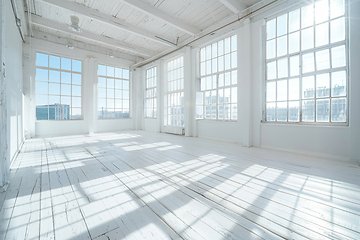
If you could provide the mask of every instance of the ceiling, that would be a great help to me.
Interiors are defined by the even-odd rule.
[[[172,50],[188,41],[200,36],[207,29],[232,16],[237,16],[245,9],[259,2],[258,0],[144,0],[31,0],[26,0],[25,8],[29,9],[30,35],[37,31],[55,35],[60,37],[93,45],[146,59],[157,55],[163,52]],[[68,27],[71,23],[70,18],[73,14],[79,18],[80,33],[72,31]]]

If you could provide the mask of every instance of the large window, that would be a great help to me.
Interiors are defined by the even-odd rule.
[[[266,40],[266,113],[264,117],[266,121],[276,122],[337,123],[347,123],[347,37],[344,0],[321,0],[267,21],[266,28],[267,35]]]
[[[129,118],[130,114],[130,89],[129,70],[125,69],[112,67],[110,66],[98,65],[98,118]]]
[[[82,62],[77,60],[40,53],[36,53],[36,116],[37,120],[50,120],[73,119],[81,119],[82,114],[81,111],[81,84],[82,80],[81,76],[82,68]]]
[[[145,98],[145,117],[148,118],[156,118],[157,116],[157,93],[156,89],[157,85],[157,78],[156,67],[154,67],[147,70],[146,71],[146,80],[145,85],[146,83]]]
[[[235,35],[214,43],[200,49],[200,69],[201,73],[200,92],[197,92],[196,101],[196,119],[202,119],[237,120],[237,36]]]
[[[166,112],[165,117],[165,125],[184,126],[184,81],[183,56],[173,60],[167,63],[167,84],[168,88],[167,101],[167,105],[165,111]]]

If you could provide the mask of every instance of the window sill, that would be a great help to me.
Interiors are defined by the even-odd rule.
[[[262,120],[261,125],[266,126],[273,126],[292,127],[319,127],[326,128],[324,127],[337,128],[344,128],[349,127],[349,124],[347,123],[307,123],[302,123],[296,122],[292,123],[284,122],[267,122],[263,121]]]

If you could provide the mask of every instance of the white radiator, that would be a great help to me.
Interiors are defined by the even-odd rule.
[[[184,127],[174,126],[165,126],[164,128],[164,132],[167,133],[179,135],[185,135],[185,131]]]

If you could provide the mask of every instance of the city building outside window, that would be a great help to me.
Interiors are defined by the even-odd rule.
[[[146,70],[146,78],[145,83],[146,87],[145,92],[145,101],[144,116],[147,118],[156,118],[157,116],[157,70],[156,66]]]

